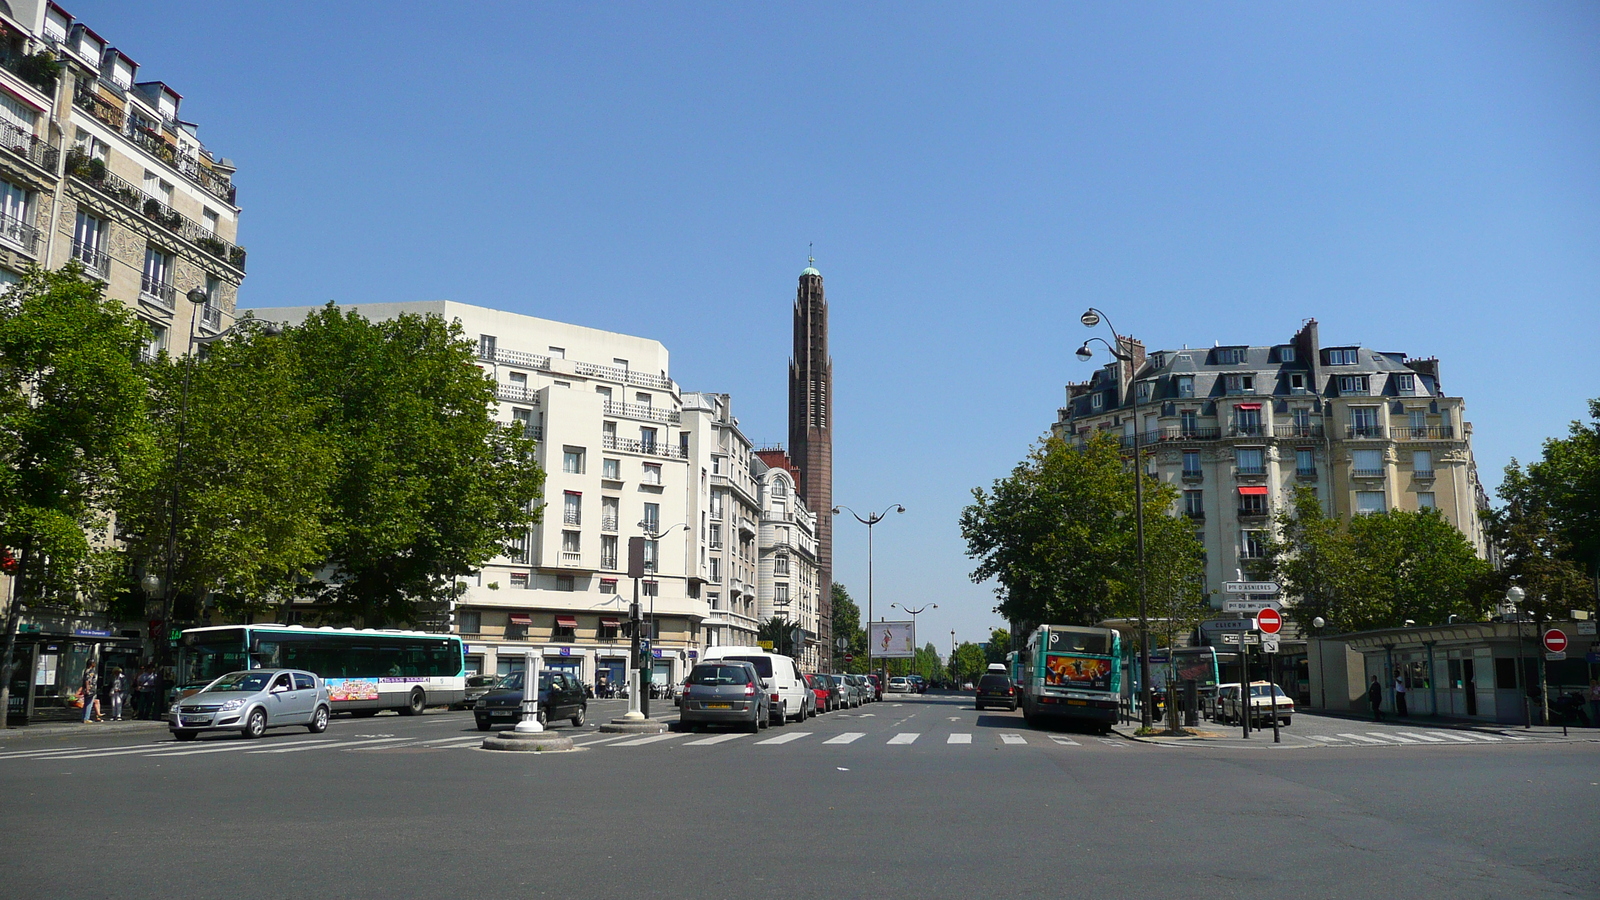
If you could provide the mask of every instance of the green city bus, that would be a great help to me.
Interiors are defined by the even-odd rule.
[[[1044,625],[1032,632],[1018,660],[1020,679],[1017,687],[1025,719],[1032,726],[1049,720],[1091,723],[1106,733],[1118,719],[1122,676],[1120,633],[1111,628]]]

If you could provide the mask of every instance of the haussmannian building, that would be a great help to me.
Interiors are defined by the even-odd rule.
[[[758,632],[762,619],[759,611],[757,526],[760,510],[751,443],[742,432],[731,410],[731,399],[728,394],[692,393],[683,395],[683,428],[689,436],[687,444],[694,490],[688,502],[689,519],[697,530],[698,557],[695,577],[701,580],[708,616],[702,623],[705,646],[733,645],[754,646],[759,640]]]
[[[757,450],[761,506],[760,540],[759,609],[761,618],[780,617],[800,629],[799,661],[805,671],[819,671],[823,661],[823,641],[820,630],[821,613],[816,535],[817,516],[808,508],[800,491],[798,468],[780,447]]]

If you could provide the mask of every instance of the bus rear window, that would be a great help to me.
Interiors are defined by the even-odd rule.
[[[1098,655],[1110,655],[1109,642],[1106,634],[1053,631],[1049,635],[1048,652],[1074,652]]]

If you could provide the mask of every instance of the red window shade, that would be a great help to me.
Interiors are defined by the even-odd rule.
[[[1238,489],[1240,495],[1266,495],[1269,489],[1265,486],[1242,486]]]
[[[531,618],[529,614],[514,613],[510,615],[509,622],[513,625],[532,625]]]
[[[620,621],[615,618],[601,618],[600,623],[601,627],[610,628],[620,628]]]
[[[577,624],[575,616],[562,616],[558,615],[556,618],[556,623],[558,627],[575,628]]]
[[[1262,407],[1262,403],[1240,403],[1242,404],[1237,404],[1235,408],[1239,410],[1254,410],[1259,411]]]

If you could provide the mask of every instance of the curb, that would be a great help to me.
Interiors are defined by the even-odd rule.
[[[0,742],[12,738],[41,737],[65,734],[78,735],[133,732],[148,729],[166,729],[168,723],[164,720],[124,720],[120,722],[110,721],[86,725],[80,722],[54,723],[46,725],[14,726],[0,731]]]

